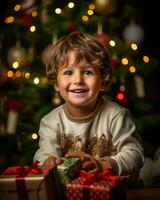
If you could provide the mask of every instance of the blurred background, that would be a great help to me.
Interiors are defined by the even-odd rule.
[[[160,66],[160,31],[158,30],[159,16],[158,5],[157,1],[133,0],[75,0],[71,1],[53,0],[1,0],[0,3],[0,173],[7,167],[12,166],[18,163],[29,166],[32,162],[34,154],[38,146],[38,132],[39,122],[42,117],[52,109],[63,103],[61,99],[55,95],[53,87],[49,85],[45,73],[44,65],[47,61],[50,47],[58,38],[70,32],[78,30],[87,32],[98,38],[110,51],[112,56],[112,65],[114,72],[113,82],[104,98],[108,98],[128,108],[131,112],[136,124],[142,139],[146,161],[140,175],[144,182],[144,186],[155,187],[160,186],[160,148],[159,138],[160,126],[160,86],[159,82]]]

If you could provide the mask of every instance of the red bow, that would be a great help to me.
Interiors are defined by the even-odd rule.
[[[38,163],[40,162],[36,161],[32,164],[32,165],[28,167],[24,167],[20,165],[19,164],[14,167],[10,169],[5,170],[3,173],[5,175],[17,175],[15,179],[17,190],[18,198],[21,200],[21,199],[25,200],[29,200],[28,194],[26,189],[25,180],[25,176],[28,176],[26,175],[30,173],[33,174],[41,174],[49,169],[47,168],[38,168]]]
[[[89,173],[83,170],[81,170],[80,175],[86,179],[85,185],[86,184],[90,184],[88,185],[92,184],[97,181],[102,180],[111,181],[118,182],[120,179],[120,177],[115,175],[114,176],[111,169],[107,169],[102,172],[93,173]]]
[[[32,164],[32,165],[26,168],[20,165],[19,164],[14,167],[10,169],[5,170],[3,173],[5,175],[18,175],[20,177],[25,177],[28,173],[35,174],[42,174],[43,172],[41,168],[38,168],[38,163],[40,162],[36,161]]]

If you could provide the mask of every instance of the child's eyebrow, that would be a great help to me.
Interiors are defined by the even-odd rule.
[[[72,66],[70,65],[64,65],[66,66],[62,66],[61,65],[60,70],[63,70],[67,68],[72,68]]]
[[[69,64],[64,67],[66,68],[70,68],[75,66],[75,64],[71,65],[72,64]]]
[[[88,64],[90,63],[85,64],[81,63],[82,64],[78,63],[79,64],[76,63],[71,65],[69,64],[70,65],[65,65],[67,66],[63,68],[72,68],[76,67],[87,68],[96,68],[97,66],[98,65]]]

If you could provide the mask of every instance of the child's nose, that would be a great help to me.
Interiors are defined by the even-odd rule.
[[[78,73],[78,75],[77,73],[74,77],[74,81],[73,79],[74,83],[75,84],[79,84],[84,83],[83,75]]]

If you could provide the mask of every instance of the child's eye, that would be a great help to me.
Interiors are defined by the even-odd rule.
[[[95,73],[91,70],[87,70],[83,73],[86,75],[93,75]]]
[[[63,72],[63,74],[68,76],[72,75],[72,71],[71,70],[67,70]]]

